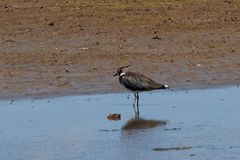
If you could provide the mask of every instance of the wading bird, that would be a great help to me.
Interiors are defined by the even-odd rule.
[[[156,82],[142,74],[138,73],[130,72],[126,72],[123,70],[127,68],[132,64],[129,64],[129,65],[121,67],[117,69],[117,73],[113,75],[115,76],[119,76],[119,80],[120,84],[130,91],[134,93],[134,102],[133,106],[135,113],[135,117],[138,118],[139,118],[139,96],[138,94],[139,92],[156,90],[161,89],[167,89],[169,88],[168,85],[164,85]]]

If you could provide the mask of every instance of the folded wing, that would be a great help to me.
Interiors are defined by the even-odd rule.
[[[147,77],[143,75],[138,73],[128,72],[122,77],[121,76],[120,83],[123,85],[127,88],[133,91],[148,91],[158,89],[163,89],[166,87],[163,85],[158,83]]]

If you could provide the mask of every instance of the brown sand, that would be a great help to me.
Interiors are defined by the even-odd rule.
[[[39,97],[75,94],[87,94],[113,92],[120,92],[124,90],[113,76],[118,67],[133,62],[131,70],[145,74],[157,81],[168,84],[171,88],[189,88],[216,85],[239,84],[240,78],[240,1],[234,0],[176,0],[156,1],[144,0],[117,1],[83,0],[79,1],[73,0],[66,1],[52,0],[33,1],[27,0],[1,0],[0,6],[0,99],[10,98]]]

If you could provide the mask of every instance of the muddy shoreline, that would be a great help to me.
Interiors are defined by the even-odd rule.
[[[119,84],[117,79],[112,76],[118,67],[133,62],[130,70],[143,73],[157,81],[167,84],[175,89],[188,89],[240,84],[240,49],[239,45],[240,39],[240,2],[231,0],[195,1],[190,0],[182,1],[146,1],[142,2],[138,1],[120,2],[83,1],[79,2],[71,1],[66,2],[53,0],[49,1],[13,1],[0,1],[0,99],[29,98],[36,98],[67,95],[123,92],[124,90]]]

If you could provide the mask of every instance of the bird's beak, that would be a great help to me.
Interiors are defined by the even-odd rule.
[[[117,73],[113,75],[114,77],[117,76],[118,73]]]

